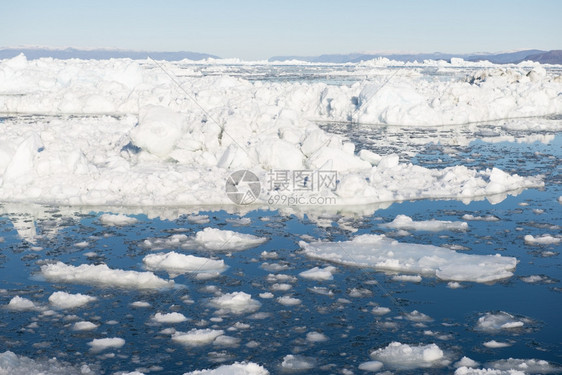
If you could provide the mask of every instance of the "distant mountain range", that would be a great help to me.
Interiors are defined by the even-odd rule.
[[[489,61],[496,64],[517,63],[528,60],[544,63],[553,64],[562,64],[562,50],[555,50],[547,51],[530,49],[516,52],[493,54],[450,54],[437,52],[433,53],[407,54],[361,54],[357,53],[347,54],[329,54],[317,56],[276,56],[269,59],[269,61],[284,61],[297,60],[306,61],[314,63],[352,63],[370,60],[382,57],[397,61],[410,62],[416,61],[420,62],[424,60],[443,60],[450,61],[451,58],[462,58],[467,61]]]
[[[369,54],[361,53],[339,54],[326,54],[318,56],[272,56],[269,61],[284,61],[297,60],[315,63],[353,63],[383,57],[392,60],[407,62],[430,60],[441,60],[450,61],[453,57],[461,58],[467,61],[488,61],[498,64],[517,63],[527,60],[548,64],[562,64],[562,50],[553,50],[549,51],[531,49],[514,52],[493,54],[453,54],[436,52],[432,53],[406,54]],[[84,59],[99,59],[120,58],[143,59],[150,57],[159,60],[175,61],[187,59],[196,61],[211,58],[219,59],[220,57],[209,54],[185,51],[175,52],[134,51],[130,50],[108,49],[78,49],[72,48],[56,49],[36,47],[38,48],[0,48],[0,59],[11,58],[23,53],[29,59],[36,59],[44,57],[50,57],[60,59],[69,59],[73,58]]]
[[[96,59],[96,60],[116,58],[145,59],[151,57],[157,60],[177,61],[185,59],[196,60],[201,60],[209,58],[219,58],[213,55],[202,53],[184,51],[176,52],[161,52],[139,51],[111,49],[95,49],[87,50],[71,48],[61,49],[37,48],[6,48],[0,50],[0,59],[11,58],[23,53],[29,59],[36,59],[44,57],[50,57],[58,59],[69,59],[73,58],[84,59]]]

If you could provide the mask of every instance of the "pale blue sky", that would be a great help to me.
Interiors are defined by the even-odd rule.
[[[320,0],[238,0],[163,0],[159,1],[137,0],[1,0],[0,5],[0,47],[31,45],[58,47],[105,47],[140,50],[205,52],[224,57],[238,57],[248,59],[262,59],[277,55],[316,55],[324,53],[374,52],[494,52],[527,48],[550,49],[562,49],[562,1],[554,0],[358,0],[342,1]]]

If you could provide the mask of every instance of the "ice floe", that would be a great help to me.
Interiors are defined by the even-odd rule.
[[[175,285],[173,281],[169,281],[159,278],[151,272],[141,272],[117,269],[112,269],[104,264],[95,265],[83,264],[79,266],[68,265],[61,262],[46,264],[41,266],[41,275],[47,280],[53,282],[75,283],[79,284],[98,285],[105,287],[134,288],[132,289],[160,289],[173,288]]]
[[[214,369],[198,370],[186,373],[183,375],[269,375],[269,372],[262,366],[252,362],[245,363],[240,363],[236,362],[236,363],[229,365],[222,365]]]
[[[492,215],[480,216],[475,216],[471,214],[464,214],[462,217],[463,220],[472,221],[499,221],[500,219],[496,216]]]
[[[301,371],[310,370],[316,367],[316,359],[299,355],[295,355],[289,354],[284,357],[281,366],[283,370],[290,371]]]
[[[102,214],[99,219],[102,224],[108,226],[121,226],[132,225],[138,222],[138,219],[121,214]]]
[[[97,371],[95,368],[85,364],[83,365],[72,365],[59,360],[56,358],[37,360],[27,357],[18,355],[10,351],[6,351],[0,354],[0,375],[43,375],[50,374],[65,375],[88,374],[93,374]]]
[[[434,275],[442,280],[461,281],[488,282],[504,279],[512,276],[517,263],[516,258],[497,255],[481,255],[463,254],[441,247],[430,245],[403,243],[393,240],[383,235],[360,235],[350,241],[338,242],[319,242],[307,243],[303,241],[298,242],[305,254],[310,257],[347,265],[394,271]]]
[[[241,314],[252,313],[256,311],[260,308],[261,304],[259,301],[252,299],[251,295],[244,292],[233,292],[216,297],[210,300],[210,305],[217,309],[217,314]]]
[[[75,322],[72,326],[72,330],[75,331],[90,331],[95,329],[99,326],[89,321],[78,321],[80,322]]]
[[[180,248],[193,250],[225,252],[246,250],[260,245],[268,240],[267,238],[215,228],[208,227],[196,233],[192,238],[184,234],[174,234],[168,237],[158,238],[147,238],[140,244],[144,247],[153,250],[160,250],[172,248]]]
[[[239,233],[227,230],[222,230],[215,228],[206,228],[202,231],[197,232],[193,240],[198,246],[196,247],[208,250],[219,251],[240,250],[244,250],[258,246],[267,241],[267,238],[255,236],[250,234]]]
[[[558,373],[562,372],[562,367],[553,364],[549,362],[544,360],[534,359],[518,359],[511,358],[494,361],[487,364],[495,369],[506,371],[513,370],[521,371],[527,374],[539,374]]]
[[[60,291],[54,293],[49,297],[49,301],[52,306],[59,309],[71,309],[81,307],[93,301],[96,301],[98,298],[81,294],[72,294]]]
[[[481,331],[492,333],[495,333],[504,330],[508,330],[515,329],[523,327],[528,320],[525,318],[520,319],[506,312],[500,311],[501,312],[493,313],[489,312],[480,317],[477,322],[475,329]]]
[[[489,340],[491,341],[484,342],[483,345],[484,346],[488,348],[503,348],[508,347],[512,345],[512,343],[506,342],[499,342],[495,340]]]
[[[108,349],[119,349],[125,345],[125,340],[121,338],[115,337],[111,337],[113,338],[108,338],[94,339],[87,344],[91,347],[91,351],[95,352],[99,352]]]
[[[14,311],[35,311],[41,309],[41,307],[37,305],[32,301],[26,298],[18,296],[14,296],[9,302],[6,306],[7,309]]]
[[[223,260],[217,260],[189,255],[182,254],[174,252],[165,253],[149,254],[143,258],[143,262],[148,270],[155,271],[164,270],[172,277],[176,275],[186,273],[221,272],[225,270],[226,266]]]
[[[321,281],[329,280],[333,280],[333,274],[336,270],[336,268],[332,266],[327,266],[323,268],[315,267],[311,269],[299,273],[299,276],[306,279]]]
[[[179,323],[187,321],[187,318],[182,314],[177,312],[174,312],[170,313],[157,313],[151,318],[153,322],[160,323],[169,323],[167,324]]]
[[[380,227],[398,229],[407,230],[430,231],[441,231],[450,230],[463,231],[468,229],[468,224],[465,222],[459,222],[436,220],[435,219],[423,221],[415,221],[408,216],[400,214],[391,222],[379,225]]]
[[[202,346],[207,345],[212,343],[215,339],[224,334],[224,330],[204,329],[198,329],[194,328],[187,332],[176,332],[172,334],[172,341],[179,343],[183,345],[192,346]]]
[[[558,237],[555,237],[548,234],[544,234],[540,236],[526,235],[524,237],[524,241],[529,244],[536,245],[555,245],[561,242],[562,238]]]
[[[447,358],[444,353],[436,344],[420,345],[413,345],[403,344],[399,342],[391,342],[388,346],[376,350],[371,353],[371,358],[381,362],[387,367],[400,370],[422,368],[440,367],[447,366],[450,362]]]
[[[287,296],[278,297],[277,300],[277,302],[285,306],[293,306],[300,305],[302,302],[302,300],[297,298],[292,297],[287,295]]]

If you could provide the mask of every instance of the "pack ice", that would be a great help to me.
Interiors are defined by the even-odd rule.
[[[511,175],[495,168],[477,171],[461,166],[433,169],[400,162],[397,155],[375,155],[367,150],[356,150],[356,146],[339,136],[326,133],[311,120],[350,121],[411,125],[456,124],[494,119],[544,115],[562,112],[562,79],[539,65],[502,67],[490,66],[481,71],[467,70],[468,79],[428,80],[414,67],[405,66],[383,87],[393,70],[385,65],[357,65],[351,68],[367,73],[372,78],[349,85],[301,82],[252,82],[242,77],[228,76],[229,66],[217,64],[216,70],[224,74],[203,76],[195,73],[188,64],[161,62],[165,70],[179,77],[180,89],[153,62],[118,59],[96,61],[42,59],[29,61],[22,55],[0,62],[0,113],[49,114],[55,118],[39,118],[31,124],[19,127],[17,121],[0,128],[0,201],[76,205],[146,206],[232,204],[224,191],[225,180],[234,169],[250,169],[260,177],[263,193],[257,203],[265,205],[275,192],[265,192],[267,173],[270,169],[338,171],[338,183],[335,191],[326,188],[321,194],[337,199],[337,205],[355,205],[423,198],[444,198],[467,199],[505,193],[543,185],[541,178]],[[125,218],[104,217],[108,225],[124,225],[130,221]],[[55,117],[70,114],[97,115],[78,117]],[[444,63],[429,62],[441,70]],[[191,101],[182,90],[198,101]]]
[[[298,243],[308,257],[347,265],[372,268],[379,270],[435,275],[438,279],[456,281],[491,282],[511,277],[516,267],[517,262],[516,258],[497,255],[478,255],[459,253],[449,249],[432,245],[406,243],[402,243],[382,235],[365,234],[357,236],[352,241],[334,242],[317,242],[307,243],[303,241]]]

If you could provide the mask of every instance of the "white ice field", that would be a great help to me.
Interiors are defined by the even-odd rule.
[[[149,60],[28,60],[23,55],[0,62],[0,230],[0,341],[0,374],[226,374],[255,375],[297,373],[346,374],[561,374],[560,348],[541,344],[533,335],[541,329],[559,331],[525,310],[520,312],[504,297],[497,297],[506,307],[491,308],[494,293],[513,293],[502,288],[539,289],[538,295],[559,297],[561,227],[559,181],[556,170],[504,168],[475,151],[461,157],[458,147],[511,144],[528,146],[541,165],[555,165],[561,150],[546,153],[549,144],[559,145],[562,128],[562,67],[525,62],[512,66],[459,60],[404,63],[382,59],[353,64],[270,63],[222,60],[166,62]],[[236,170],[250,170],[261,181],[259,197],[249,205],[238,206],[224,189],[229,175]],[[330,186],[287,184],[270,180],[286,171],[338,176]],[[541,207],[544,198],[536,195],[495,212],[493,208],[525,192],[546,190],[550,204]],[[427,201],[439,207],[400,212],[392,202]],[[454,160],[421,158],[431,151],[429,144],[437,145]],[[445,201],[478,204],[482,211],[438,206]],[[552,309],[556,302],[540,300],[533,310]],[[393,217],[377,217],[377,213],[389,207]],[[386,136],[370,137],[382,128]],[[525,211],[525,219],[511,219]]]

